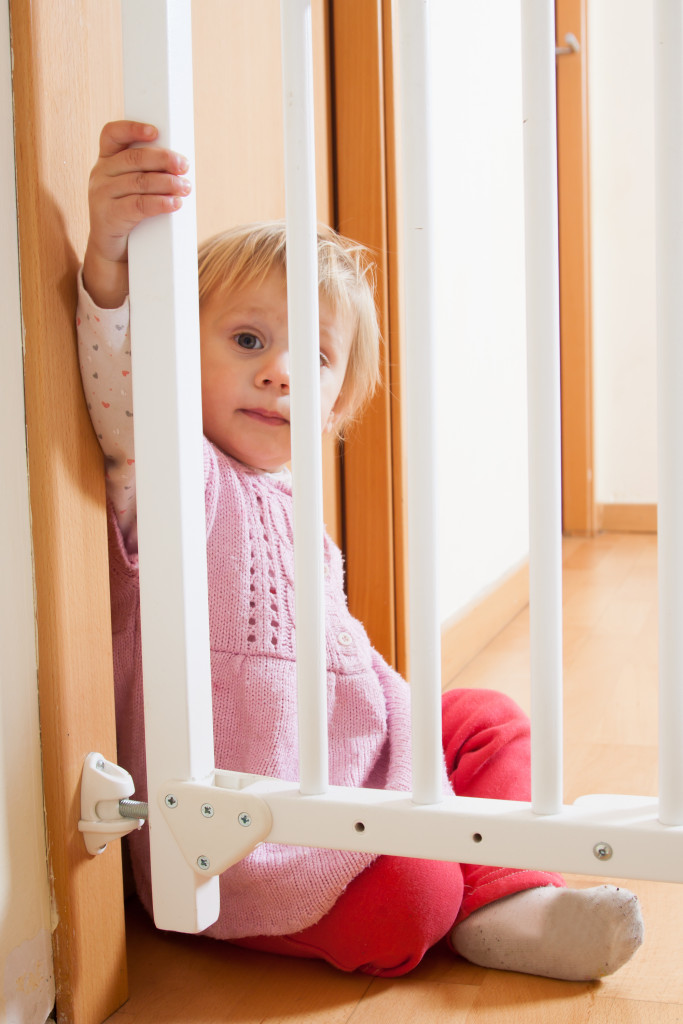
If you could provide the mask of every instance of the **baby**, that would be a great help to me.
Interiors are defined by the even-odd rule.
[[[291,485],[286,465],[290,457],[289,380],[285,229],[280,222],[237,228],[207,241],[199,251],[200,320],[206,521],[215,754],[217,767],[295,780],[298,776]],[[453,950],[476,964],[572,980],[596,979],[617,970],[642,942],[642,921],[636,896],[612,886],[570,891],[556,873],[263,844],[221,876],[221,916],[206,934],[252,948],[326,960],[343,970],[395,977],[413,969],[431,946],[445,937]],[[176,210],[189,190],[184,157],[152,145],[157,130],[132,121],[105,125],[90,188],[91,227],[79,290],[78,330],[84,391],[106,462],[110,536],[110,567],[119,761],[134,777],[141,799],[146,796],[128,305],[127,238],[142,219]],[[330,781],[334,784],[398,790],[410,789],[409,687],[373,649],[361,624],[347,611],[340,552],[326,536],[324,556]],[[363,247],[323,228],[318,235],[321,430],[340,432],[372,392],[378,377],[378,332],[371,263]],[[444,785],[465,796],[528,800],[530,785],[529,722],[512,700],[494,691],[453,690],[443,696]],[[129,840],[137,888],[144,906],[152,908],[148,840],[145,829]]]

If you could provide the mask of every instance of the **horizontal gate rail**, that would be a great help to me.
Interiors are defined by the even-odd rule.
[[[197,857],[212,847],[225,858],[221,870],[239,858],[229,856],[235,835],[242,840],[251,823],[239,822],[246,815],[258,827],[260,813],[266,817],[268,841],[295,845],[318,846],[419,858],[545,870],[569,871],[584,874],[683,882],[683,828],[665,827],[659,822],[655,797],[586,796],[555,815],[538,815],[524,802],[450,796],[437,804],[415,805],[409,793],[331,786],[323,796],[303,796],[295,783],[217,771],[214,786],[168,783],[175,798],[198,811],[208,800],[214,812],[188,835],[180,835],[187,862],[196,868]],[[164,812],[170,823],[176,812],[164,805]],[[168,789],[159,791],[160,807]]]

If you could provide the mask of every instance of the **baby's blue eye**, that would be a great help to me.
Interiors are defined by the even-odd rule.
[[[246,333],[241,333],[235,336],[235,339],[239,347],[249,350],[257,350],[263,347],[262,343],[259,338],[252,334],[245,332]]]

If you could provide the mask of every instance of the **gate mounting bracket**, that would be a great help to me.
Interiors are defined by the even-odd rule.
[[[133,794],[135,786],[131,775],[121,767],[107,760],[100,753],[92,752],[85,757],[81,781],[81,817],[77,828],[83,833],[87,851],[93,856],[102,853],[109,842],[142,827],[145,816],[126,817],[121,814],[120,801],[124,801]],[[141,812],[145,805],[137,804]]]

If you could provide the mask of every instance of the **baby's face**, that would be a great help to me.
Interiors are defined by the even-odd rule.
[[[253,468],[270,472],[280,470],[290,459],[290,421],[289,362],[286,285],[285,274],[274,269],[259,284],[248,284],[227,294],[215,293],[200,310],[203,422],[205,435],[224,452]],[[330,430],[334,427],[335,405],[343,383],[349,356],[352,333],[348,318],[335,312],[322,297],[320,303],[320,365],[322,430]]]

